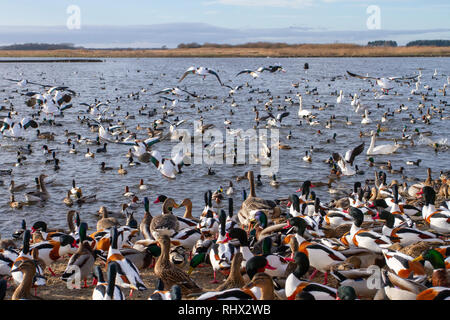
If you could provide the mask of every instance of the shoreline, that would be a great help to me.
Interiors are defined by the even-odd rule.
[[[244,58],[266,57],[275,58],[341,58],[345,57],[358,58],[371,57],[375,58],[386,57],[450,57],[450,47],[365,47],[353,45],[302,45],[293,47],[273,48],[209,48],[209,47],[186,49],[140,49],[132,50],[102,49],[47,50],[0,50],[0,58],[69,58],[66,60],[80,60],[78,58],[194,58],[235,58],[239,57]],[[97,60],[93,61],[51,61],[54,62],[101,62]],[[9,62],[12,60],[1,60],[0,63]],[[29,61],[32,62],[50,62],[47,60],[43,61]]]

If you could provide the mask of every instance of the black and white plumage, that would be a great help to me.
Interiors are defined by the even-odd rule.
[[[348,71],[347,72],[349,76],[354,77],[365,80],[375,80],[378,86],[380,86],[386,94],[389,90],[393,89],[392,84],[392,82],[398,82],[416,79],[419,75],[414,76],[410,77],[378,77],[364,76],[353,73],[352,73]]]
[[[205,67],[197,67],[192,66],[186,70],[179,80],[180,83],[187,75],[191,74],[195,74],[205,77],[210,74],[214,75],[222,86],[223,86],[223,84],[219,76],[215,71]]]
[[[119,286],[115,284],[118,267],[117,263],[111,263],[108,265],[107,278],[108,276],[107,282],[105,282],[102,271],[100,266],[95,267],[94,275],[98,282],[93,292],[92,296],[92,300],[125,300],[124,294]]]
[[[162,93],[168,94],[170,93],[178,96],[179,95],[183,95],[181,94],[186,93],[189,95],[193,97],[197,97],[199,96],[194,93],[192,93],[186,90],[176,87],[172,87],[170,88],[166,88],[152,94],[153,95],[164,94]]]
[[[352,149],[347,151],[344,158],[338,153],[334,153],[332,154],[334,162],[335,161],[336,161],[343,175],[347,175],[347,176],[356,174],[356,170],[353,169],[353,163],[356,157],[364,151],[365,144],[363,141],[363,143]]]

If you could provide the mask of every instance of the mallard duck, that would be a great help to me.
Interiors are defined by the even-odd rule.
[[[36,273],[36,261],[29,259],[23,260],[15,267],[11,271],[11,273],[21,272],[23,275],[23,280],[16,289],[13,294],[11,300],[43,300],[42,298],[35,296],[31,295],[30,290],[31,290]]]
[[[240,271],[242,262],[244,261],[242,252],[236,252],[233,257],[232,261],[231,262],[230,272],[226,281],[216,288],[216,291],[221,291],[234,288],[240,288],[244,286],[245,282]]]
[[[443,256],[438,250],[434,249],[428,249],[422,253],[419,257],[413,259],[413,262],[422,261],[422,260],[430,262],[433,268],[432,281],[432,285],[436,287],[448,287],[447,273],[447,269],[445,261]]]
[[[118,267],[117,263],[111,262],[108,267],[107,272],[107,277],[108,281],[106,283],[104,279],[103,273],[100,266],[96,266],[94,273],[94,277],[96,278],[97,284],[93,292],[92,296],[92,300],[125,300],[124,294],[119,286],[115,284],[116,280],[117,273]]]
[[[170,256],[170,239],[168,235],[163,234],[158,238],[161,248],[161,255],[159,256],[154,269],[155,275],[161,279],[164,283],[164,287],[171,287],[174,285],[179,285],[183,294],[194,292],[198,292],[202,290],[183,270],[173,265],[169,260]]]
[[[171,198],[167,198],[164,202],[162,210],[163,210],[162,214],[153,218],[150,225],[150,231],[154,239],[158,239],[162,234],[167,235],[170,237],[179,230],[179,222],[176,216],[172,214],[171,210],[174,208],[178,208],[179,206],[175,201],[175,200]]]
[[[149,210],[149,199],[146,197],[144,197],[144,209],[145,211],[144,216],[139,226],[139,229],[142,236],[146,239],[154,240],[150,230],[150,225],[153,218]]]
[[[188,259],[186,252],[186,248],[182,245],[178,245],[178,246],[171,247],[169,254],[169,258],[171,263],[181,269],[182,269],[186,266]],[[196,230],[199,234],[198,230]]]
[[[96,256],[86,238],[87,224],[83,222],[80,224],[79,231],[79,241],[80,245],[76,253],[72,255],[62,276],[60,280],[67,281],[75,275],[75,271],[80,273],[75,277],[79,277],[84,280],[84,288],[87,288],[87,277],[91,274],[93,269]]]

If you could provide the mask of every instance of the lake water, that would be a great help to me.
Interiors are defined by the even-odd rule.
[[[394,168],[405,167],[405,175],[426,178],[426,167],[432,167],[435,178],[440,170],[449,170],[449,151],[435,153],[433,149],[415,138],[415,146],[410,147],[409,143],[400,139],[403,127],[407,126],[407,135],[415,129],[434,132],[429,138],[435,141],[449,138],[448,121],[435,116],[429,125],[419,122],[412,124],[406,120],[411,112],[417,118],[421,96],[409,94],[415,85],[397,84],[390,94],[376,99],[370,81],[345,77],[347,70],[360,74],[383,76],[415,75],[422,68],[421,90],[430,94],[424,110],[432,105],[442,107],[446,98],[438,91],[447,81],[450,70],[450,58],[227,58],[223,59],[189,58],[107,59],[102,63],[9,63],[0,65],[3,78],[22,79],[49,84],[67,85],[78,94],[72,101],[74,106],[55,120],[64,126],[43,126],[39,130],[55,132],[55,141],[38,140],[34,129],[28,130],[26,141],[12,141],[6,138],[1,139],[0,169],[13,169],[13,178],[16,184],[28,183],[31,191],[35,189],[34,178],[45,172],[53,182],[47,187],[51,198],[42,206],[26,206],[21,210],[13,210],[8,206],[10,176],[0,177],[4,184],[0,189],[0,233],[5,239],[26,220],[29,226],[37,220],[44,220],[52,227],[67,227],[65,218],[68,208],[62,203],[74,178],[85,195],[96,194],[97,202],[74,207],[94,231],[97,219],[96,211],[103,205],[114,212],[120,212],[120,204],[130,202],[122,195],[127,184],[142,201],[145,195],[151,199],[150,211],[154,215],[161,214],[161,205],[152,203],[160,193],[172,197],[179,203],[186,197],[193,200],[193,215],[198,216],[204,207],[203,192],[223,186],[226,191],[229,180],[234,181],[235,214],[242,202],[241,190],[250,188],[247,181],[236,182],[235,178],[251,168],[258,173],[260,165],[211,165],[216,175],[208,176],[208,164],[196,164],[183,168],[183,173],[174,180],[164,179],[151,162],[135,167],[128,167],[127,146],[109,143],[107,153],[97,154],[93,160],[83,157],[88,147],[94,152],[99,147],[75,143],[78,154],[69,154],[70,147],[66,145],[65,129],[93,139],[98,135],[77,120],[77,116],[89,116],[81,103],[110,100],[111,111],[116,112],[114,123],[121,120],[125,121],[125,126],[140,138],[148,138],[145,130],[137,131],[135,126],[150,127],[155,119],[160,119],[164,100],[158,103],[159,96],[150,94],[165,88],[179,85],[177,80],[189,66],[205,66],[217,71],[224,84],[235,86],[247,82],[251,85],[233,94],[237,106],[231,107],[231,99],[222,102],[228,95],[229,88],[220,86],[212,75],[204,79],[189,74],[180,86],[209,98],[180,103],[175,109],[175,116],[189,121],[180,127],[194,131],[192,121],[203,116],[205,125],[211,123],[225,133],[224,119],[232,120],[231,128],[246,130],[254,126],[254,105],[258,108],[261,116],[265,115],[264,106],[271,94],[276,113],[277,106],[284,106],[291,114],[283,120],[280,135],[281,143],[290,145],[292,150],[280,150],[280,167],[276,176],[281,185],[276,189],[269,185],[269,177],[262,177],[263,186],[257,188],[257,195],[269,199],[284,198],[298,189],[306,179],[327,182],[330,169],[324,161],[334,152],[343,153],[365,140],[366,146],[363,154],[357,157],[356,163],[367,174],[341,178],[339,182],[351,190],[353,182],[373,177],[375,168],[368,168],[365,153],[370,143],[370,137],[360,138],[359,131],[368,132],[375,129],[383,114],[389,108],[391,112],[403,104],[410,108],[381,125],[389,130],[380,134],[383,139],[397,138],[408,147],[399,149],[396,154],[375,157],[376,162],[391,160]],[[6,80],[0,80],[0,100],[2,106],[9,106],[8,98],[22,117],[35,111],[25,105],[26,96],[20,94],[26,89]],[[286,96],[297,102],[296,92],[303,94],[303,107],[309,109],[327,104],[334,106],[321,111],[313,110],[321,124],[317,126],[299,125],[298,108],[284,101]],[[264,73],[255,81],[248,75],[235,76],[240,70],[280,64],[286,69],[286,73]],[[350,104],[353,93],[361,95],[360,101],[371,110],[372,125],[361,125],[361,114],[356,113]],[[42,149],[44,144],[57,149],[61,169],[54,173],[52,165],[46,165]],[[27,156],[23,166],[15,167],[17,147],[31,144],[34,152]],[[164,141],[152,147],[168,157],[176,141]],[[159,111],[155,117],[138,116],[138,109],[146,104],[149,110],[155,108]],[[325,187],[314,189],[323,202],[333,199]],[[315,148],[311,163],[304,162],[302,158],[311,145]],[[343,104],[336,104],[336,96],[330,93],[343,90],[345,97]],[[330,130],[325,128],[325,124],[332,114],[338,119]],[[138,192],[137,187],[141,178],[150,188],[145,192]],[[420,167],[406,165],[405,161],[421,158]],[[102,161],[115,170],[102,173],[99,168]],[[116,172],[121,163],[129,171],[123,177]],[[134,213],[139,222],[144,213],[143,206]],[[322,143],[337,133],[337,143]],[[15,194],[16,200],[23,201],[26,190]],[[138,100],[127,95],[143,90]],[[136,115],[135,120],[125,120],[126,112]],[[317,88],[318,95],[308,95],[305,91]],[[388,175],[388,181],[395,178],[403,182],[400,175]],[[345,117],[354,123],[350,127],[344,123]],[[38,86],[28,85],[28,90],[40,90]],[[436,68],[439,74],[436,79],[431,79]],[[302,69],[305,62],[309,63],[310,70]],[[448,105],[444,110],[443,116],[449,116]],[[7,111],[0,111],[0,119],[7,115]],[[300,82],[299,88],[293,88],[290,84]],[[377,144],[394,142],[380,139]],[[290,130],[293,137],[290,141],[286,138]],[[424,84],[432,87],[431,92],[424,88]],[[183,214],[183,208],[174,212]],[[377,102],[385,107],[376,108]],[[197,107],[204,111],[198,114]]]

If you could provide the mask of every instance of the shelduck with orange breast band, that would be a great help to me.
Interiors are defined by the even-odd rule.
[[[431,228],[438,232],[445,234],[450,234],[450,211],[436,210],[435,205],[436,193],[432,187],[426,186],[417,194],[423,194],[425,200],[425,204],[422,208],[422,216],[425,221],[429,224]]]
[[[303,279],[303,277],[308,271],[310,265],[308,257],[305,253],[301,252],[296,252],[294,256],[294,260],[297,265],[296,269],[287,277],[285,285],[285,293],[288,300],[295,300],[296,296],[303,292],[306,292],[310,294],[317,300],[336,300],[337,290],[331,287],[324,285],[316,283],[311,282],[307,280]]]

